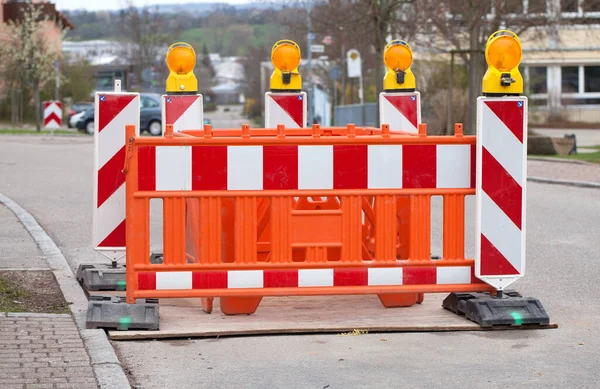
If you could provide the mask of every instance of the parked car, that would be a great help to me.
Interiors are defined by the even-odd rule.
[[[78,121],[82,118],[85,113],[85,110],[82,111],[77,113],[71,116],[70,117],[68,120],[68,127],[71,128],[75,128]]]
[[[78,120],[72,120],[74,116],[79,114],[83,112],[88,109],[93,109],[95,104],[87,102],[83,102],[81,103],[74,103],[68,113],[67,123],[69,128],[73,128]]]
[[[158,136],[162,135],[161,112],[160,95],[151,93],[140,93],[140,132],[147,131],[154,136]],[[83,115],[79,119],[76,124],[77,129],[90,134],[94,134],[94,119],[95,111],[93,107],[91,109],[85,110]]]

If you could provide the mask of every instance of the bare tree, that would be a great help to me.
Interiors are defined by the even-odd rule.
[[[326,52],[330,59],[340,58],[340,66],[345,60],[345,51],[351,48],[359,50],[362,54],[365,85],[374,82],[376,86],[375,97],[381,92],[383,87],[383,50],[389,37],[410,40],[418,31],[418,22],[416,16],[415,0],[331,0],[316,4],[311,13],[312,29],[318,36],[330,35],[334,40]],[[301,18],[298,18],[293,25],[296,30],[305,34],[306,26]],[[342,89],[342,97],[347,92]]]
[[[41,131],[40,89],[54,77],[54,62],[59,56],[58,45],[48,39],[48,30],[56,22],[50,19],[40,6],[30,3],[23,6],[22,15],[17,21],[9,21],[3,28],[6,41],[0,46],[0,55],[2,59],[0,70],[11,90],[19,92],[11,94],[12,104],[11,109],[13,123],[18,123],[22,121],[23,104],[22,99],[25,88],[30,87],[33,95],[36,130]]]
[[[520,35],[534,28],[539,34],[528,34],[535,39],[542,39],[554,34],[563,21],[560,17],[560,6],[565,7],[570,3],[577,4],[576,0],[559,1],[533,0],[526,2],[520,0],[422,0],[415,3],[421,24],[426,27],[428,34],[424,36],[432,50],[440,52],[453,52],[461,58],[466,67],[468,75],[468,120],[465,126],[465,132],[474,133],[476,122],[476,107],[474,103],[481,94],[481,82],[485,68],[484,48],[488,37],[495,31],[502,29],[509,29]],[[599,0],[586,0],[586,6],[598,7]],[[570,19],[567,23],[587,23],[582,17],[578,20]]]
[[[133,65],[136,82],[141,84],[142,80],[142,74],[144,70],[152,67],[160,56],[166,49],[180,34],[180,27],[167,28],[170,22],[168,16],[160,13],[157,9],[135,7],[132,0],[127,0],[128,7],[120,12],[120,18],[121,34],[124,40],[124,53],[129,63]]]
[[[250,46],[248,49],[248,54],[241,62],[244,68],[245,80],[245,91],[246,97],[249,101],[249,111],[247,113],[249,118],[253,119],[261,116],[263,111],[261,103],[262,99],[261,70],[261,62],[267,60],[269,57],[269,52],[266,47],[260,46],[261,47]]]

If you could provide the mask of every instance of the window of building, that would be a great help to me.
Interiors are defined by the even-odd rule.
[[[560,0],[561,12],[570,13],[577,13],[579,9],[578,10],[579,7],[578,0]]]
[[[545,94],[548,92],[547,85],[547,67],[543,66],[534,66],[528,68],[528,86],[530,93],[535,94]]]
[[[561,68],[561,77],[562,93],[578,93],[579,89],[579,67],[575,66],[566,66]]]
[[[594,65],[568,66],[561,67],[561,81],[562,85],[561,98],[561,104],[566,106],[573,105],[600,105],[600,64]]]
[[[547,9],[547,5],[546,0],[529,0],[528,3],[528,13],[546,13]]]
[[[584,13],[585,12],[600,12],[600,1],[598,0],[583,0],[583,5],[582,5]]]
[[[504,4],[504,8],[506,12],[518,14],[522,14],[523,12],[523,0],[505,0]]]
[[[561,104],[566,106],[571,105],[600,105],[600,98],[572,98],[568,97],[566,98],[562,98],[561,100]]]
[[[600,66],[584,66],[584,92],[600,92]]]

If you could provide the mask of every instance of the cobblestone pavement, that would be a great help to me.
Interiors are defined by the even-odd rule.
[[[587,164],[560,162],[547,161],[529,160],[527,175],[531,177],[537,177],[561,180],[578,181],[583,181],[600,183],[600,165],[596,164]]]
[[[70,315],[62,314],[0,313],[0,388],[4,389],[63,388],[90,389],[98,387],[90,364],[90,360],[74,321]]]

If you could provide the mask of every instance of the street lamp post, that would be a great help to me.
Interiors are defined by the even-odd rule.
[[[308,126],[312,126],[314,115],[314,101],[312,69],[312,53],[311,49],[313,38],[311,23],[312,0],[307,0],[307,28],[308,32],[307,36],[307,40],[308,70],[308,80],[309,84],[308,97]]]

